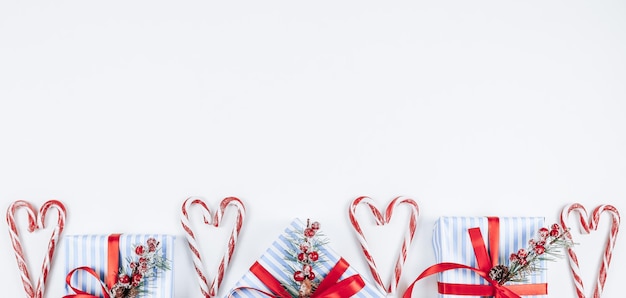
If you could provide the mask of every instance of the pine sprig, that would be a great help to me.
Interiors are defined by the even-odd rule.
[[[320,248],[328,242],[319,229],[320,225],[317,221],[312,223],[307,219],[307,226],[301,231],[290,231],[287,237],[289,241],[290,247],[286,249],[286,254],[284,258],[287,262],[286,270],[289,275],[294,276],[291,280],[282,283],[284,289],[290,294],[292,298],[308,298],[317,288],[321,279],[316,273],[323,271],[321,265],[327,260]]]
[[[540,266],[542,261],[554,261],[562,255],[562,251],[574,245],[569,236],[569,230],[564,230],[557,224],[553,224],[550,229],[543,227],[538,231],[537,237],[530,240],[527,248],[518,249],[517,253],[512,253],[509,258],[509,266],[501,265],[494,266],[489,273],[490,278],[502,285],[508,282],[523,282],[527,281],[528,277],[540,271],[546,270]]]

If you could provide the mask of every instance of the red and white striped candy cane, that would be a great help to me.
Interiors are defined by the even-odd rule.
[[[242,201],[234,197],[228,197],[222,200],[219,209],[212,218],[211,213],[207,205],[201,198],[191,197],[184,202],[182,208],[181,224],[186,233],[185,235],[192,255],[194,266],[196,271],[201,292],[204,297],[214,297],[217,295],[225,273],[234,253],[236,247],[236,243],[245,219],[245,207]],[[189,221],[189,210],[192,205],[199,205],[202,209],[204,224],[213,224],[213,226],[218,227],[222,221],[223,215],[228,206],[235,206],[238,212],[236,221],[228,241],[227,249],[220,262],[216,275],[212,281],[209,289],[206,271],[202,259],[198,243],[196,241],[193,229]]]
[[[65,206],[61,202],[54,200],[46,202],[40,209],[38,214],[33,206],[25,201],[19,200],[14,202],[8,207],[7,214],[7,221],[9,228],[9,233],[12,243],[25,292],[29,298],[43,298],[45,291],[45,285],[52,262],[59,237],[62,233],[65,224],[66,212]],[[25,209],[28,216],[28,231],[32,233],[37,230],[45,228],[45,220],[47,212],[53,207],[58,211],[57,223],[52,232],[48,245],[48,249],[43,261],[41,269],[42,271],[38,279],[36,288],[33,287],[26,259],[20,239],[15,218],[16,212],[21,209]]]
[[[372,275],[379,288],[383,291],[391,294],[395,292],[397,288],[405,261],[408,253],[408,249],[412,242],[417,226],[417,221],[419,214],[419,208],[416,202],[409,198],[401,197],[397,197],[390,202],[385,211],[384,217],[374,204],[373,200],[370,197],[362,196],[355,199],[352,203],[349,209],[349,214],[350,220],[361,246],[362,250],[370,268]],[[390,222],[394,209],[401,204],[406,204],[411,208],[411,212],[408,227],[405,233],[399,254],[394,269],[394,274],[388,287],[387,288],[381,278],[373,257],[369,251],[369,247],[362,230],[356,218],[356,209],[360,204],[364,204],[368,206],[374,216],[377,225],[384,225]]]
[[[602,212],[608,212],[612,217],[612,221],[609,235],[603,252],[603,256],[596,280],[596,284],[593,293],[593,298],[600,298],[607,278],[607,273],[611,260],[616,238],[619,230],[620,221],[620,217],[619,213],[615,207],[611,205],[601,205],[595,208],[592,213],[591,221],[588,221],[589,216],[583,205],[575,203],[567,206],[562,210],[561,217],[561,223],[564,229],[568,228],[567,223],[569,215],[574,212],[578,212],[578,222],[580,226],[582,234],[587,234],[598,229],[598,225]],[[585,298],[585,291],[580,272],[578,258],[573,247],[568,248],[568,255],[570,262],[570,266],[578,298]]]

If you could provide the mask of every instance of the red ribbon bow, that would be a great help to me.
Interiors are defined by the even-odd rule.
[[[404,293],[403,298],[410,298],[415,284],[421,279],[434,274],[456,269],[466,269],[475,272],[484,279],[489,282],[489,285],[482,285],[460,284],[438,282],[438,293],[443,294],[485,296],[494,296],[497,298],[521,298],[521,295],[547,295],[547,283],[535,284],[501,285],[489,277],[489,272],[494,266],[498,265],[499,235],[499,219],[496,217],[488,217],[488,233],[490,252],[488,253],[480,228],[470,228],[468,231],[477,261],[478,268],[474,268],[466,265],[455,263],[440,263],[432,266],[423,271]]]
[[[119,244],[120,234],[113,234],[108,237],[107,258],[108,256],[107,267],[107,273],[105,278],[105,282],[101,281],[97,272],[93,269],[89,267],[78,267],[70,271],[66,277],[66,283],[76,294],[65,295],[63,298],[99,298],[99,296],[95,296],[95,294],[85,292],[72,286],[71,283],[72,276],[78,271],[84,271],[91,275],[100,281],[103,298],[110,298],[108,291],[110,289],[114,286],[117,281],[117,277],[119,268]]]
[[[342,257],[322,281],[311,297],[312,298],[339,298],[350,297],[359,292],[366,284],[359,275],[353,275],[340,281],[338,280],[348,268],[349,264]],[[234,289],[228,297],[232,297],[232,292],[242,289],[251,290],[261,293],[269,297],[278,298],[292,297],[290,293],[285,290],[280,282],[273,276],[261,265],[256,261],[252,266],[250,270],[261,282],[266,285],[271,293],[266,292],[252,287],[241,287]]]

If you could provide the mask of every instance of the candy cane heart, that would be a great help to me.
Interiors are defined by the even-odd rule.
[[[229,197],[225,198],[221,201],[219,210],[212,216],[207,204],[200,198],[194,197],[190,197],[183,203],[182,208],[181,221],[192,257],[194,266],[196,271],[201,292],[204,297],[215,297],[218,293],[219,288],[235,250],[236,244],[245,219],[245,207],[242,201],[234,197]],[[205,224],[219,227],[222,221],[223,216],[228,206],[234,206],[237,210],[237,218],[227,244],[227,249],[222,258],[219,264],[216,275],[209,286],[206,270],[200,252],[200,246],[196,239],[196,232],[192,227],[189,220],[189,210],[194,205],[200,207],[202,211],[203,219]]]
[[[29,298],[40,298],[44,297],[45,289],[45,284],[52,264],[55,251],[57,244],[64,227],[66,218],[66,210],[64,205],[60,201],[54,200],[47,201],[40,209],[38,213],[31,203],[21,200],[12,203],[7,210],[7,219],[9,234],[16,258],[18,267],[25,292]],[[56,226],[52,230],[47,251],[44,257],[41,268],[41,273],[39,276],[36,287],[33,287],[31,276],[28,266],[28,262],[24,253],[24,247],[20,239],[20,235],[15,218],[15,214],[22,209],[27,212],[28,220],[28,232],[32,233],[38,230],[46,228],[46,215],[50,209],[56,209],[58,214]]]
[[[402,197],[397,197],[390,202],[386,208],[384,216],[375,205],[373,200],[370,197],[362,196],[355,199],[350,206],[349,211],[350,220],[361,246],[362,250],[370,268],[372,275],[376,283],[381,290],[391,294],[397,289],[398,284],[407,255],[408,249],[412,242],[417,226],[417,221],[419,214],[419,209],[417,204],[413,199]],[[408,206],[411,212],[407,228],[404,235],[402,244],[399,251],[397,260],[394,267],[394,274],[391,278],[390,286],[386,286],[381,278],[374,259],[369,250],[369,247],[359,223],[355,216],[357,207],[362,204],[368,206],[375,219],[376,225],[384,225],[390,222],[394,209],[403,204]]]
[[[600,220],[602,213],[606,212],[610,214],[612,218],[610,230],[603,252],[602,261],[598,270],[595,287],[593,293],[593,298],[600,298],[606,281],[608,270],[611,260],[616,238],[619,230],[620,220],[620,216],[618,211],[614,206],[608,205],[601,205],[595,208],[592,213],[590,219],[584,206],[577,203],[566,206],[562,211],[561,216],[561,223],[564,229],[568,229],[568,222],[569,216],[573,213],[578,213],[578,223],[581,230],[581,234],[588,234],[598,229],[598,224]],[[573,246],[568,249],[568,254],[572,276],[576,289],[578,298],[585,298],[585,291],[581,276],[578,258]]]

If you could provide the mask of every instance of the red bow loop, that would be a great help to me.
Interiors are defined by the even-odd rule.
[[[71,294],[62,297],[65,298],[99,298],[99,297],[76,288],[71,284],[71,280],[74,274],[79,271],[85,271],[90,275],[94,277],[100,282],[102,293],[104,298],[110,298],[107,287],[102,280],[100,280],[97,272],[93,269],[89,267],[78,267],[69,272],[66,278],[66,284],[77,294]]]

